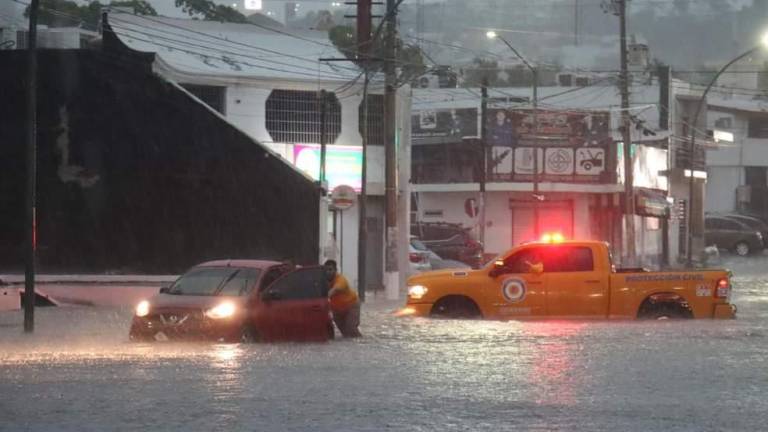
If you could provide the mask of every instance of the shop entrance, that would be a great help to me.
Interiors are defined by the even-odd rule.
[[[540,234],[557,232],[561,234],[567,239],[573,238],[574,226],[574,213],[572,200],[564,200],[562,201],[548,201],[538,203],[539,223],[539,228]],[[534,216],[533,203],[529,201],[510,200],[512,235],[512,241],[513,247],[521,243],[536,240],[534,233]]]

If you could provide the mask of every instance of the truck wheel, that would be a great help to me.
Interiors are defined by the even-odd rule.
[[[749,255],[751,251],[749,244],[745,242],[740,242],[736,244],[734,248],[734,252],[738,255],[743,257]]]
[[[430,313],[432,317],[452,319],[475,319],[483,317],[477,305],[469,298],[461,296],[448,296],[438,301],[433,307]]]
[[[680,319],[688,319],[692,317],[691,311],[679,303],[671,302],[664,302],[650,305],[639,313],[639,319],[659,320]]]

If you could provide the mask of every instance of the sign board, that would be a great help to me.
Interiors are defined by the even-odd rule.
[[[335,209],[340,210],[346,210],[352,207],[355,203],[357,198],[357,194],[355,190],[351,186],[345,185],[339,185],[333,189],[331,196],[332,205]]]
[[[326,145],[326,180],[331,190],[340,185],[348,185],[357,191],[361,190],[362,182],[362,147],[352,146]],[[294,165],[315,180],[319,179],[321,145],[313,144],[294,144],[293,149]]]
[[[463,138],[479,138],[479,131],[478,110],[474,108],[460,108],[458,109],[418,110],[412,116],[412,136],[414,145],[427,144],[440,144],[450,142],[461,142]]]
[[[610,130],[610,116],[609,112],[595,111],[538,110],[535,123],[532,109],[490,109],[486,118],[487,142],[489,147],[489,178],[493,181],[531,181],[533,177],[533,151],[537,148],[538,168],[538,180],[571,183],[597,183],[611,181],[610,176],[614,174],[612,138]]]

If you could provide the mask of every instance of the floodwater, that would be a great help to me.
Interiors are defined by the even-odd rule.
[[[21,335],[22,313],[0,313],[0,431],[209,430],[246,431],[497,431],[501,430],[634,431],[766,431],[768,416],[768,275],[760,275],[766,261],[761,262],[742,266],[735,281],[734,301],[740,307],[737,321],[639,322],[502,322],[446,321],[392,317],[399,304],[373,298],[363,307],[363,339],[319,344],[224,345],[216,344],[131,344],[127,339],[130,309],[83,307],[37,309],[37,332],[32,336]]]

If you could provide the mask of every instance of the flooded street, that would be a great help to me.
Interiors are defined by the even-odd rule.
[[[355,341],[337,340],[327,344],[218,345],[214,344],[132,344],[126,340],[131,311],[126,309],[79,307],[37,309],[37,332],[30,338],[21,334],[22,313],[0,314],[0,431],[189,430],[379,431],[384,430],[594,430],[670,431],[763,430],[768,416],[768,342],[768,277],[750,275],[745,267],[735,281],[734,302],[740,307],[737,321],[639,322],[478,322],[395,318],[390,314],[400,304],[374,299],[365,304],[361,329],[366,337]]]

